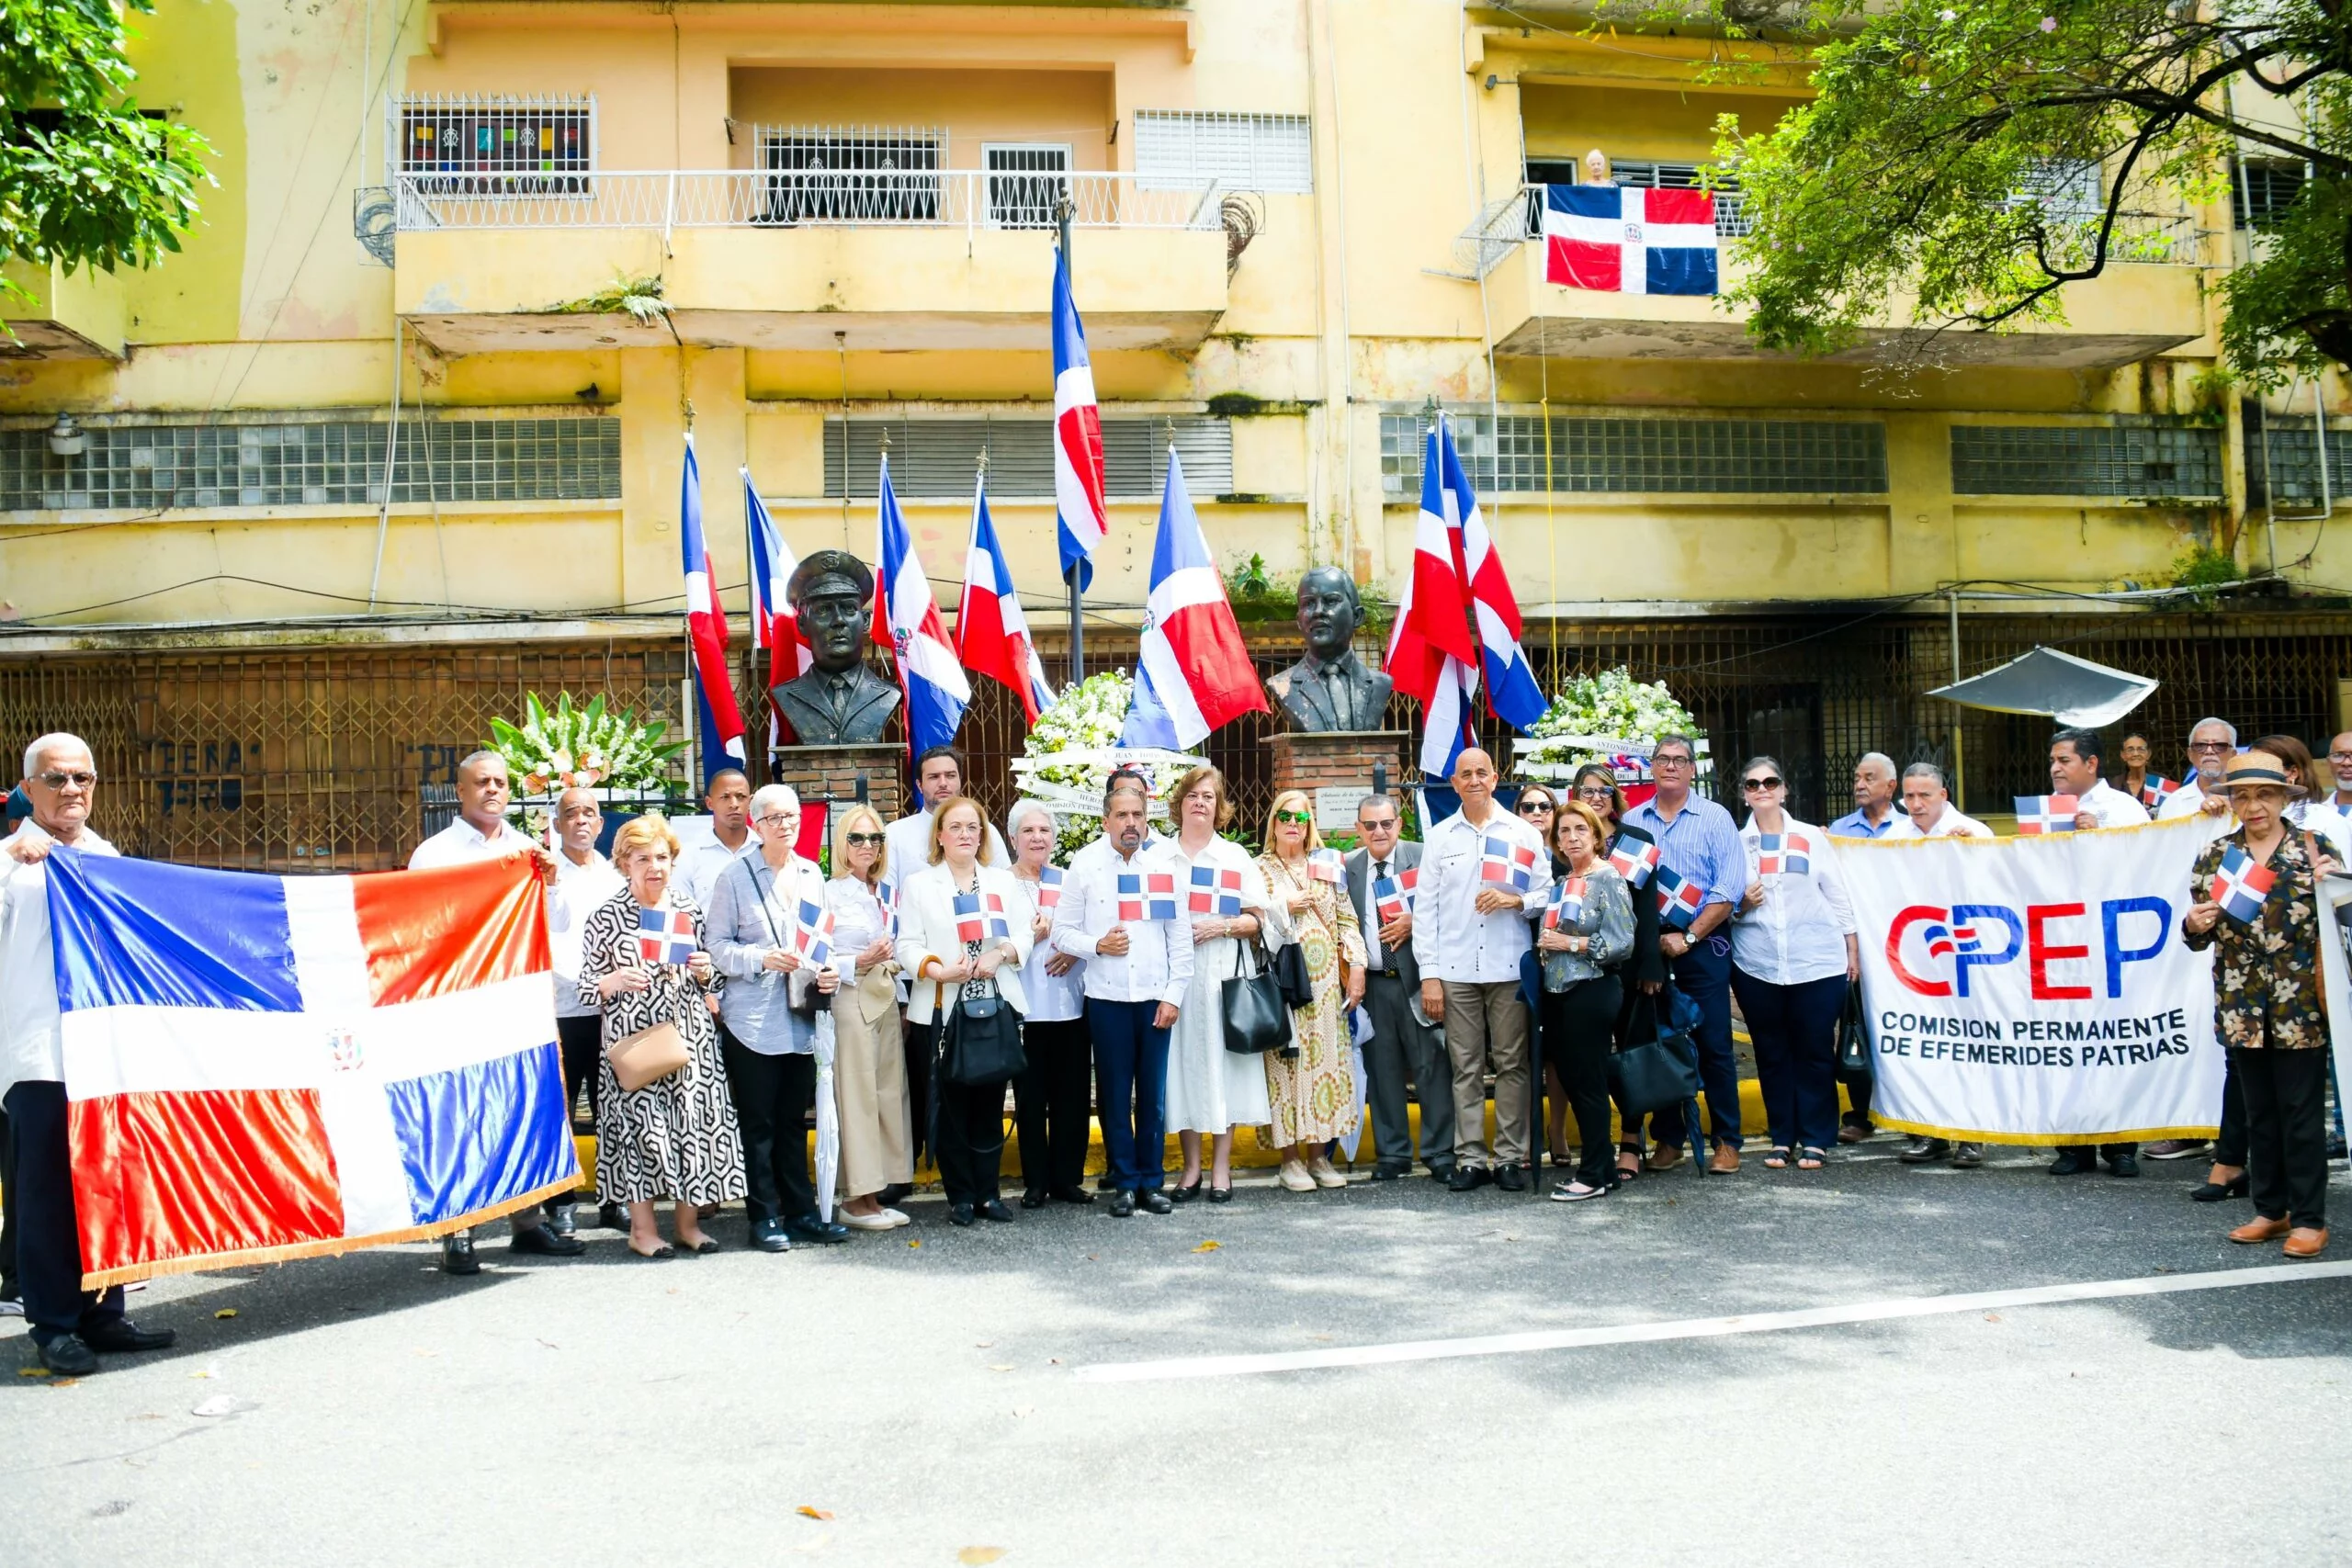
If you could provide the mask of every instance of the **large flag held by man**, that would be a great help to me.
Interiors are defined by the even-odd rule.
[[[915,551],[913,539],[893,490],[886,453],[881,460],[878,507],[878,582],[874,603],[873,638],[892,649],[903,696],[910,750],[917,754],[931,747],[952,744],[971,698],[969,682],[946,635],[932,588]]]
[[[715,579],[704,532],[701,482],[693,434],[684,436],[681,502],[681,534],[691,660],[697,706],[696,739],[705,783],[722,769],[745,765],[744,727],[734,695],[727,654],[728,631],[724,614],[714,594]]]
[[[1099,409],[1082,324],[1076,310],[1066,256],[1057,251],[1054,286],[1052,335],[1055,378],[1054,468],[1060,563],[1065,580],[1074,571],[1080,591],[1091,585],[1093,558],[1107,537],[1106,483]]]
[[[1178,749],[1188,749],[1246,711],[1268,711],[1268,704],[1189,496],[1176,449],[1171,444],[1138,663],[1173,725]]]
[[[1021,700],[1026,720],[1032,725],[1053,699],[989,510],[984,473],[977,480],[964,590],[958,611],[955,642],[965,669],[989,677],[1012,690]]]
[[[795,554],[775,527],[745,468],[741,469],[744,490],[752,595],[751,613],[753,648],[769,655],[763,664],[756,657],[752,664],[768,691],[809,669],[808,647],[799,631],[796,611],[784,596],[784,589],[798,564]],[[789,723],[770,705],[770,747],[797,740]]]
[[[536,869],[526,858],[377,874],[276,877],[59,852],[50,857],[47,883],[69,1117],[69,1143],[86,1288],[186,1270],[327,1254],[445,1234],[574,1189],[579,1179],[557,1043],[546,903]]]

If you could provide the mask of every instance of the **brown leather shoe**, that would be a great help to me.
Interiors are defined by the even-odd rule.
[[[1645,1162],[1647,1169],[1654,1172],[1660,1172],[1673,1169],[1686,1159],[1687,1156],[1681,1145],[1667,1145],[1662,1143],[1654,1146]]]
[[[1740,1155],[1736,1147],[1728,1144],[1718,1144],[1710,1157],[1707,1168],[1707,1173],[1720,1175],[1736,1173],[1740,1168]]]
[[[2258,1217],[2228,1232],[2228,1240],[2243,1245],[2255,1245],[2290,1235],[2291,1226],[2286,1218],[2272,1219]]]
[[[2308,1258],[2317,1257],[2326,1247],[2329,1233],[2324,1228],[2296,1227],[2282,1245],[2283,1255],[2295,1258]]]
[[[1837,1134],[1837,1141],[1842,1145],[1854,1145],[1870,1139],[1873,1134],[1874,1128],[1851,1122],[1842,1123]]]

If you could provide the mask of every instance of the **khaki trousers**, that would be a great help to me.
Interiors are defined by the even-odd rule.
[[[883,964],[862,974],[853,988],[836,995],[833,1010],[836,1041],[833,1077],[841,1134],[840,1191],[845,1199],[859,1198],[912,1179],[905,1064],[894,986],[896,965]]]
[[[1453,1147],[1458,1168],[1525,1163],[1531,1096],[1529,1014],[1517,980],[1495,983],[1442,982],[1445,1004],[1443,1028],[1452,1070],[1455,1123]],[[1490,1059],[1496,1077],[1494,1091],[1496,1131],[1491,1158],[1483,1135],[1486,1123],[1484,1074]]]

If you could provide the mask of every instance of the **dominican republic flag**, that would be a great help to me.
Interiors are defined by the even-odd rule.
[[[1035,649],[988,508],[984,473],[977,481],[963,593],[959,605],[955,642],[965,670],[992,678],[1013,691],[1021,701],[1026,721],[1034,726],[1042,709],[1051,704],[1054,696]]]
[[[442,1235],[574,1190],[579,1179],[556,1036],[545,896],[534,866],[522,857],[424,871],[288,877],[204,870],[58,850],[46,863],[68,1109],[68,1137],[85,1289],[164,1274],[317,1256]]]
[[[1374,910],[1378,924],[1386,925],[1406,914],[1418,886],[1418,868],[1411,868],[1393,876],[1376,879],[1373,886]]]
[[[1713,295],[1719,290],[1713,194],[1700,190],[1653,189],[1606,185],[1553,186],[1545,187],[1546,281],[1573,288],[1634,294]]]
[[[1189,903],[1190,912],[1196,915],[1212,914],[1228,918],[1238,917],[1241,910],[1241,875],[1238,871],[1201,865],[1191,868]]]
[[[646,965],[685,965],[697,948],[692,913],[678,909],[648,909],[639,908],[637,939],[639,959]]]
[[[1010,929],[1001,896],[993,893],[985,895],[975,893],[956,893],[953,897],[953,910],[956,917],[957,940],[964,942],[978,942],[989,937],[1010,939]]]
[[[1338,850],[1326,848],[1313,851],[1308,857],[1308,872],[1314,879],[1336,885],[1343,884],[1345,877],[1344,856]]]
[[[875,598],[872,637],[892,649],[905,704],[910,753],[952,743],[971,699],[970,686],[944,630],[930,582],[924,573],[890,480],[886,452],[881,461],[877,516],[880,584]]]
[[[731,684],[726,619],[714,593],[715,576],[707,547],[702,518],[702,490],[693,434],[685,434],[681,492],[681,532],[687,618],[698,722],[696,733],[705,784],[724,768],[742,768],[746,760],[744,728]]]
[[[1179,455],[1171,444],[1139,654],[1141,671],[1148,676],[1152,693],[1170,716],[1179,749],[1189,749],[1245,712],[1269,710],[1266,699],[1185,487]]]
[[[1441,416],[1442,455],[1445,476],[1442,495],[1477,633],[1489,712],[1521,734],[1526,734],[1549,707],[1521,645],[1522,624],[1516,598],[1452,440],[1450,427]]]
[[[2144,778],[2140,793],[2141,803],[2152,810],[2161,807],[2165,800],[2180,788],[2178,784],[2158,775],[2149,775]]]
[[[2080,809],[2077,797],[2070,795],[2014,797],[2018,828],[2019,835],[2038,836],[2075,830],[2075,818]]]
[[[1758,873],[1761,875],[1808,875],[1811,871],[1809,859],[1812,846],[1805,835],[1791,833],[1759,833],[1758,843]]]
[[[1679,930],[1687,930],[1703,907],[1707,890],[1694,879],[1683,878],[1661,863],[1656,868],[1654,878],[1661,918]]]
[[[1524,892],[1532,886],[1538,854],[1533,848],[1516,844],[1506,835],[1491,834],[1484,838],[1480,874],[1481,883],[1508,886],[1514,891]]]
[[[745,468],[741,470],[744,487],[750,570],[752,637],[753,649],[767,652],[764,670],[755,653],[753,667],[766,691],[791,680],[809,668],[808,647],[799,631],[796,614],[786,596],[785,588],[797,566],[797,558],[775,527]],[[770,702],[770,748],[797,741],[797,736]]]
[[[1062,896],[1065,874],[1063,869],[1049,864],[1041,868],[1039,885],[1035,901],[1040,911],[1050,912],[1057,908]]]
[[[1177,915],[1174,876],[1170,874],[1119,874],[1116,880],[1118,920],[1173,920]]]
[[[1054,461],[1059,556],[1064,579],[1074,577],[1080,591],[1091,586],[1093,558],[1107,537],[1106,491],[1100,414],[1083,328],[1075,307],[1066,256],[1057,251],[1054,286],[1052,335],[1055,378]]]
[[[1609,863],[1632,888],[1638,889],[1647,884],[1660,863],[1660,852],[1655,841],[1622,838],[1617,846],[1609,853]]]
[[[2256,863],[2243,849],[2233,844],[2227,849],[2211,882],[2209,899],[2220,905],[2224,914],[2242,923],[2251,923],[2259,919],[2260,911],[2275,884],[2276,876],[2273,868]]]
[[[793,934],[791,938],[792,951],[811,967],[822,967],[830,961],[835,922],[831,908],[817,901],[802,898],[796,901]]]
[[[1552,904],[1546,911],[1545,924],[1554,929],[1573,929],[1580,923],[1584,911],[1588,883],[1584,877],[1570,876],[1564,879]]]

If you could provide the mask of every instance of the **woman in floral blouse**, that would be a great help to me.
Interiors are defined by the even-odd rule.
[[[2230,760],[2224,784],[2240,827],[2202,850],[2192,871],[2193,901],[2183,921],[2184,939],[2191,949],[2216,948],[2216,1025],[2244,1090],[2248,1125],[2249,1176],[2256,1219],[2228,1233],[2233,1242],[2251,1245],[2283,1237],[2286,1257],[2314,1258],[2325,1247],[2326,1132],[2324,1115],[2328,1029],[2320,986],[2318,879],[2335,866],[2307,835],[2290,831],[2284,811],[2290,800],[2302,793],[2274,753],[2251,750]],[[2216,886],[2217,873],[2233,848],[2273,877],[2267,894]]]

